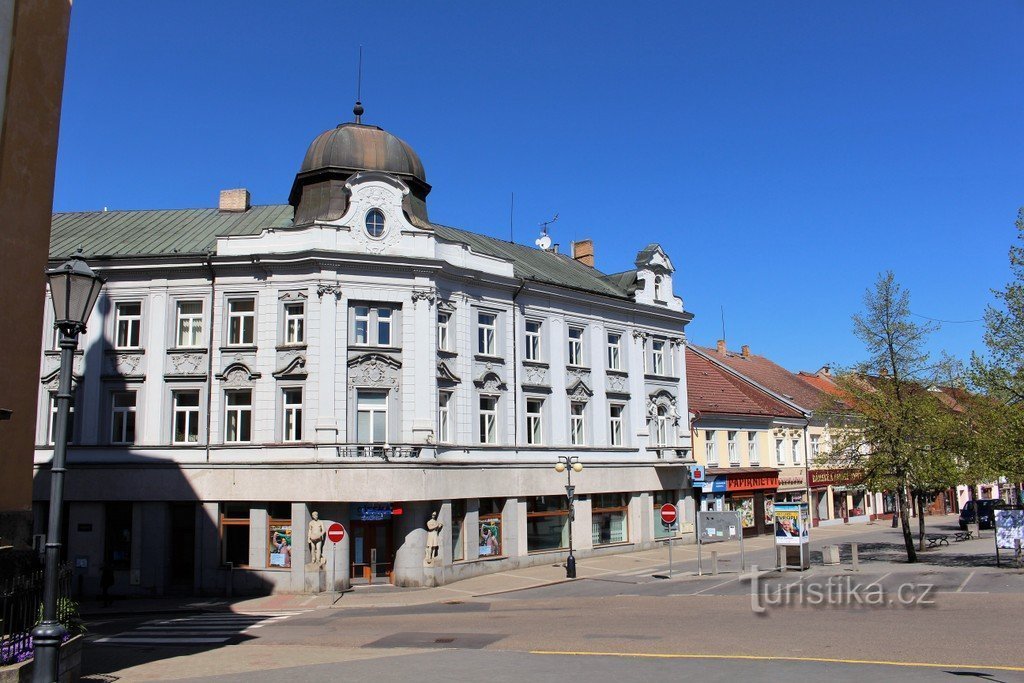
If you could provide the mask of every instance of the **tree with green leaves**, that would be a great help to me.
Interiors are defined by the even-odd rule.
[[[910,525],[911,494],[920,506],[925,493],[940,490],[957,483],[963,445],[958,425],[961,417],[931,390],[942,367],[931,362],[925,347],[928,336],[937,328],[933,324],[915,322],[911,317],[909,292],[897,283],[891,271],[879,276],[873,288],[864,293],[864,311],[853,316],[854,333],[865,346],[866,360],[835,377],[839,395],[823,411],[833,428],[821,460],[825,465],[855,469],[863,473],[863,482],[870,490],[895,490],[899,501],[899,513],[908,562],[917,562],[917,554]],[[923,514],[919,521],[921,542],[924,535]]]

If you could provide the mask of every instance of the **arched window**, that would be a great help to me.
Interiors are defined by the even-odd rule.
[[[383,235],[385,227],[385,217],[382,211],[376,208],[372,208],[366,215],[365,222],[365,227],[367,234],[374,238],[379,238]]]
[[[655,299],[661,301],[665,300],[664,293],[664,284],[662,276],[655,276],[654,289],[654,295]]]
[[[656,444],[660,446],[665,446],[670,445],[670,424],[671,418],[667,407],[663,405],[659,405],[657,409],[656,424]]]

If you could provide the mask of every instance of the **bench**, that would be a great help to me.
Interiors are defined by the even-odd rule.
[[[961,542],[974,539],[973,531],[969,530],[964,531],[960,531],[955,533],[955,542]]]
[[[944,545],[949,546],[948,535],[944,534],[940,534],[936,535],[927,536],[926,538],[928,542],[928,548],[935,548]]]

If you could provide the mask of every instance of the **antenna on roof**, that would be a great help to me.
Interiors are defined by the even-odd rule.
[[[355,123],[360,124],[361,122],[361,116],[364,112],[364,109],[361,103],[361,83],[362,61],[362,52],[363,48],[361,44],[359,47],[359,52],[357,76],[357,97],[353,112],[355,116]]]
[[[510,213],[510,224],[509,222],[510,236],[509,241],[514,242],[513,224],[514,212],[514,191],[511,192]]]
[[[721,315],[722,337],[723,342],[727,341],[726,333],[726,329],[724,311],[724,305],[720,305]]]
[[[548,234],[548,227],[557,221],[559,217],[557,212],[552,219],[539,223],[542,230],[542,234],[534,243],[542,250],[546,251],[550,249],[552,242],[551,238]]]

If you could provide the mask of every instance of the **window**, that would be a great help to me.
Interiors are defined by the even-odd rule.
[[[671,435],[670,424],[671,418],[667,407],[663,406],[658,406],[656,416],[656,444],[662,446],[666,446],[671,445]]]
[[[250,512],[248,503],[222,503],[220,519],[221,533],[221,551],[223,563],[237,567],[249,565],[250,528]]]
[[[753,466],[759,465],[760,459],[758,449],[757,436],[756,432],[750,431],[747,435],[748,457],[749,464]]]
[[[740,459],[738,451],[737,438],[738,431],[729,431],[727,434],[727,445],[729,460],[731,466],[740,466]]]
[[[607,336],[607,368],[610,370],[622,370],[621,357],[621,335],[617,333],[609,333]]]
[[[777,463],[781,465],[785,463],[784,442],[782,439],[776,439],[775,444]]]
[[[812,459],[816,462],[820,453],[820,435],[811,435],[810,439],[811,439],[810,443],[811,453]]]
[[[132,348],[138,348],[140,344],[141,316],[141,302],[121,302],[115,304],[115,327],[116,331],[115,348],[119,349]]]
[[[450,350],[449,332],[450,330],[450,314],[446,312],[438,312],[437,321],[437,346],[439,350],[447,351]]]
[[[288,504],[275,503],[270,505],[268,511],[268,526],[267,567],[290,568],[292,556],[292,528],[290,511]]]
[[[594,546],[628,542],[627,508],[628,500],[626,494],[613,493],[611,494],[596,494],[591,496],[592,510],[592,541]]]
[[[677,534],[670,527],[662,522],[660,514],[662,507],[666,504],[676,505],[681,514],[682,506],[678,506],[678,496],[675,491],[654,491],[652,496],[654,517],[654,535],[655,539],[671,538]],[[682,521],[677,519],[677,523]]]
[[[527,546],[528,552],[562,549],[568,546],[568,501],[565,495],[527,497]]]
[[[585,403],[573,401],[570,405],[570,441],[572,445],[584,445],[586,437],[585,420]]]
[[[380,391],[358,390],[357,395],[356,442],[362,444],[383,444],[387,442],[388,426],[388,416],[387,403],[388,395],[386,391]]]
[[[191,391],[174,391],[172,397],[173,413],[172,444],[191,444],[198,443],[199,438],[200,402],[200,391],[189,390]]]
[[[199,301],[178,301],[176,307],[176,346],[184,348],[197,347],[202,344],[203,310],[203,303]]]
[[[252,390],[233,390],[225,392],[226,401],[224,441],[228,443],[247,443],[251,441],[252,435]]]
[[[583,366],[583,336],[584,330],[580,327],[569,327],[568,332],[568,364],[572,366]]]
[[[794,465],[800,465],[802,462],[800,451],[800,441],[797,439],[792,439],[791,445],[792,461]]]
[[[483,395],[479,397],[479,440],[481,444],[497,444],[497,412],[498,396]]]
[[[665,375],[665,342],[661,340],[652,340],[652,360],[651,373],[657,375]]]
[[[478,312],[478,353],[484,355],[492,356],[496,355],[496,324],[497,318],[496,314],[490,313]]]
[[[528,398],[526,401],[526,440],[528,445],[537,445],[541,444],[543,440],[542,423],[543,400],[538,398]]]
[[[655,300],[660,301],[665,301],[664,281],[663,277],[659,275],[655,277],[654,286],[654,296]]]
[[[452,556],[453,562],[457,562],[465,560],[465,550],[466,546],[465,531],[465,522],[467,505],[465,500],[453,500],[451,503],[451,522]]]
[[[532,361],[540,361],[541,339],[541,322],[528,320],[525,324],[525,359]]]
[[[284,343],[290,345],[299,345],[305,343],[304,328],[305,304],[302,302],[295,302],[284,304]]]
[[[451,392],[439,391],[438,410],[438,432],[437,441],[440,443],[449,443],[451,440],[451,425],[449,404],[452,396]]]
[[[371,237],[377,239],[381,237],[385,230],[385,217],[382,211],[376,208],[374,208],[367,212],[365,220],[365,226],[367,234]]]
[[[119,391],[112,394],[112,417],[111,444],[131,444],[135,443],[136,423],[136,391]]]
[[[255,300],[251,298],[229,300],[228,307],[229,312],[228,335],[228,345],[254,345]]]
[[[714,430],[705,430],[705,456],[707,465],[717,465],[718,461],[715,439],[716,434]]]
[[[609,441],[611,446],[619,446],[623,445],[623,428],[624,404],[609,404]]]
[[[352,343],[358,345],[392,346],[394,339],[395,309],[390,306],[357,305],[352,308],[353,329]]]
[[[503,555],[502,544],[502,521],[501,514],[505,499],[490,498],[479,500],[479,557],[494,557]]]
[[[56,423],[58,411],[58,405],[56,393],[51,393],[50,398],[50,421],[47,440],[47,443],[52,445],[56,443],[55,435],[56,433]],[[73,443],[75,406],[74,394],[72,394],[68,419],[66,437],[66,443]]]
[[[282,389],[283,408],[282,437],[284,442],[297,442],[302,441],[303,431],[303,388],[297,387]]]

